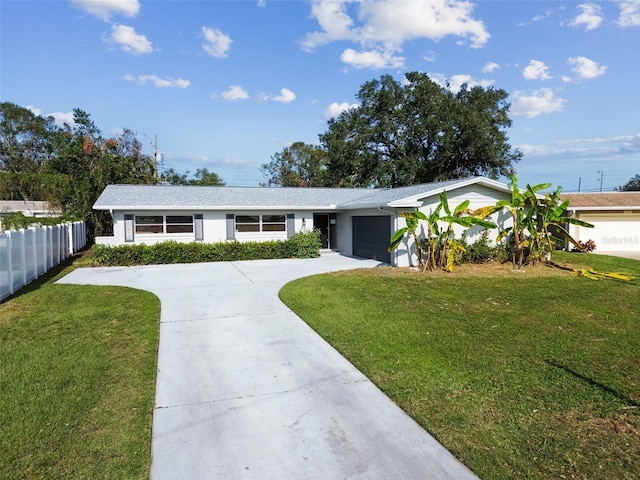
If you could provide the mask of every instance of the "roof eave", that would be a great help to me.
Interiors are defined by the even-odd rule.
[[[161,210],[174,211],[193,210],[216,211],[226,211],[230,210],[239,211],[249,211],[288,210],[311,210],[315,211],[322,210],[338,210],[337,204],[329,205],[307,206],[281,206],[277,205],[269,206],[218,206],[205,206],[201,205],[193,206],[158,205],[152,206],[147,205],[143,206],[137,205],[94,205],[93,210],[121,211],[125,210],[130,211],[154,211]]]
[[[567,210],[576,211],[640,211],[640,205],[636,206],[585,206],[586,207],[568,205]]]

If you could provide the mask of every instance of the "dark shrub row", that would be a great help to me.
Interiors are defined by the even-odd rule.
[[[235,241],[216,243],[203,243],[199,242],[185,243],[170,241],[148,245],[142,244],[111,247],[103,245],[94,245],[94,263],[101,266],[122,266],[160,264],[193,263],[265,259],[296,258],[313,258],[319,256],[321,245],[319,231],[297,233],[291,238],[284,241],[246,242]]]

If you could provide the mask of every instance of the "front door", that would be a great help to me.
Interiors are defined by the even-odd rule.
[[[326,249],[330,248],[330,229],[329,214],[321,214],[313,213],[313,220],[314,228],[319,229],[320,233],[322,248]]]

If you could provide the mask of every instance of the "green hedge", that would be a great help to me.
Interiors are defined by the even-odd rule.
[[[94,264],[102,266],[123,266],[161,264],[194,263],[265,259],[298,258],[313,258],[319,256],[321,246],[320,235],[318,231],[296,233],[292,238],[283,241],[249,242],[241,242],[235,241],[215,243],[204,243],[200,242],[184,243],[169,241],[148,245],[142,244],[111,247],[103,245],[94,245]]]
[[[26,216],[21,212],[14,212],[3,215],[1,224],[4,231],[11,230],[27,229],[33,226],[54,226],[68,221],[68,218],[63,216],[49,217],[34,217]]]

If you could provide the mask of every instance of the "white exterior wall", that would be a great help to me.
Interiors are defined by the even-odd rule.
[[[294,224],[295,232],[301,232],[304,218],[307,230],[312,229],[313,213],[306,211],[234,211],[188,211],[184,210],[168,211],[160,210],[148,211],[114,211],[114,235],[110,237],[96,237],[96,244],[101,244],[113,246],[132,244],[153,244],[166,241],[189,242],[195,241],[195,233],[165,234],[134,234],[134,242],[125,242],[125,223],[124,218],[125,214],[140,215],[186,215],[203,214],[204,243],[215,243],[227,241],[226,214],[233,213],[239,215],[245,215],[294,214]],[[235,232],[235,241],[251,241],[286,240],[288,236],[286,232]]]
[[[469,209],[474,210],[484,207],[495,205],[499,199],[511,199],[511,193],[503,192],[479,185],[471,185],[446,193],[449,206],[452,211],[458,205],[466,200],[470,200]],[[417,264],[417,259],[415,251],[415,243],[410,236],[406,236],[395,252],[395,259],[392,253],[392,263],[400,267],[406,267]],[[489,237],[492,242],[497,238],[498,232],[512,224],[511,216],[503,212],[498,212],[488,219],[498,224],[499,229],[490,230]],[[480,227],[475,227],[468,229],[455,224],[454,231],[456,238],[460,238],[466,231],[468,243],[473,243],[477,240],[484,229]],[[437,195],[423,200],[423,205],[418,209],[428,216],[435,210],[440,201]],[[427,237],[426,224],[421,221],[418,231],[420,237]],[[406,226],[405,218],[398,217],[396,230]],[[446,223],[440,222],[441,228],[446,228]],[[397,212],[410,211],[413,209],[404,209]],[[443,210],[440,215],[445,215]]]

